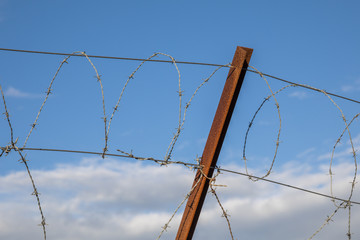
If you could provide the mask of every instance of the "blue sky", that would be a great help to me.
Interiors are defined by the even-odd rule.
[[[299,4],[292,1],[195,1],[103,1],[12,1],[0,0],[0,48],[6,48],[61,52],[84,51],[88,54],[140,58],[146,58],[157,52],[171,55],[175,60],[228,64],[232,59],[237,45],[255,49],[250,64],[263,72],[359,100],[360,84],[360,65],[359,3],[355,1],[303,1]],[[108,157],[104,159],[92,156],[64,153],[28,152],[29,165],[37,184],[48,225],[48,239],[111,239],[155,239],[172,213],[190,189],[194,173],[186,168],[178,166],[159,167],[155,164]],[[330,194],[328,170],[332,148],[345,126],[339,111],[323,94],[297,87],[287,89],[277,95],[282,119],[281,143],[271,178],[302,187]],[[253,183],[244,177],[224,174],[218,176],[218,182],[229,186],[217,190],[229,215],[235,237],[241,239],[263,239],[269,235],[277,239],[308,239],[335,209],[330,200],[261,182]],[[163,158],[177,126],[178,116],[178,75],[173,63],[145,63],[130,81],[111,126],[109,137],[109,152],[114,153],[119,149],[142,156]],[[29,139],[27,147],[54,148],[93,151],[101,151],[104,146],[104,129],[100,87],[92,67],[85,58],[71,57],[61,70],[54,83],[53,90],[39,118],[39,124]],[[43,100],[50,82],[64,57],[0,51],[0,83],[4,91],[14,130],[15,138],[19,137],[19,147],[23,144]],[[41,238],[42,230],[36,225],[41,221],[28,176],[14,151],[0,158],[0,205],[2,218],[0,222],[0,237],[8,239]],[[217,72],[195,97],[188,111],[183,131],[173,153],[173,160],[193,162],[202,152],[228,70],[224,68]],[[248,72],[246,76],[219,160],[219,166],[245,172],[242,154],[245,133],[250,120],[261,103],[270,93],[265,82],[256,74]],[[249,135],[246,151],[250,173],[261,175],[269,168],[274,150],[279,122],[273,99],[267,103],[257,117]],[[106,112],[108,118],[128,77],[140,62],[98,59],[91,60],[101,76],[104,89]],[[229,237],[226,223],[214,198],[209,193],[194,239],[220,239]],[[354,171],[348,136],[344,137],[334,160],[335,194],[346,199]],[[177,64],[181,74],[184,107],[198,85],[214,71],[214,67]],[[347,231],[347,211],[341,210],[335,217],[333,222],[317,235],[318,239],[343,238]],[[334,98],[349,121],[359,111],[358,104]],[[3,118],[0,122],[0,146],[7,146],[10,140],[7,122]],[[181,213],[176,216],[162,239],[173,239],[181,217]],[[353,238],[360,234],[354,226],[360,225],[359,210],[356,204],[352,209]],[[356,120],[351,127],[355,149],[360,145],[360,129]],[[276,91],[286,84],[268,78],[271,88]],[[360,201],[359,188],[356,187],[353,200]],[[18,221],[24,223],[23,229],[18,231]],[[165,55],[156,58],[170,60]],[[0,112],[5,111],[1,103]]]

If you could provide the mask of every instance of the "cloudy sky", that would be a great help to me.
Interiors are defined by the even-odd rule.
[[[21,49],[69,53],[83,50],[90,55],[100,55],[139,58],[146,58],[158,52],[170,55],[176,60],[225,64],[230,63],[237,45],[255,49],[250,64],[263,72],[359,100],[360,84],[359,60],[360,50],[358,2],[318,1],[303,1],[297,4],[286,1],[224,1],[220,3],[204,1],[185,1],[178,3],[171,1],[108,1],[101,3],[94,1],[18,1],[0,0],[0,48]],[[53,152],[25,151],[28,163],[38,191],[47,225],[46,230],[48,239],[156,239],[175,210],[190,190],[195,171],[181,165],[161,166],[152,162],[111,157]],[[104,129],[102,93],[93,65],[102,79],[105,104],[105,116],[109,119],[125,83],[140,62],[103,59],[72,57],[61,68],[52,86],[52,92],[27,143],[27,147],[79,150],[101,152],[104,146]],[[131,78],[110,127],[108,147],[110,153],[131,152],[135,155],[163,159],[178,125],[179,111],[179,75],[183,93],[181,114],[195,89],[217,68],[208,66],[159,63],[146,63]],[[329,167],[333,148],[345,127],[343,115],[348,123],[359,111],[359,104],[335,98],[336,105],[324,94],[297,87],[290,87],[276,95],[280,106],[281,122],[280,144],[276,160],[269,179],[330,195]],[[217,179],[217,193],[228,214],[235,239],[309,239],[336,209],[331,199],[261,181],[253,182],[243,176],[222,172]],[[23,145],[46,95],[47,90],[64,56],[43,55],[0,51],[0,83],[4,93],[17,145]],[[0,157],[0,238],[12,240],[23,239],[42,239],[41,218],[28,174],[17,153],[13,151]],[[194,163],[202,153],[228,69],[222,68],[201,88],[190,104],[182,132],[172,154],[172,160]],[[245,173],[243,150],[245,134],[250,121],[263,100],[271,93],[264,80],[256,74],[248,72],[217,164],[223,168]],[[246,149],[248,172],[261,177],[269,168],[274,154],[280,118],[272,98],[261,108],[249,132]],[[347,132],[336,147],[332,167],[334,196],[348,199],[355,170],[351,149],[351,139],[356,151],[360,146],[360,128],[357,118],[350,127],[352,139]],[[231,239],[226,221],[214,196],[209,192],[193,239]],[[349,215],[348,209],[339,209],[333,217],[313,239],[347,239]],[[354,203],[351,208],[351,231],[354,240],[359,238],[360,206]],[[174,239],[181,219],[182,207],[160,239]],[[10,143],[10,129],[3,114],[0,123],[0,146],[4,147]],[[287,84],[268,78],[271,88],[275,92]],[[360,202],[360,188],[355,185],[352,201]],[[171,60],[168,56],[159,54],[156,59]],[[5,112],[3,102],[0,111]]]

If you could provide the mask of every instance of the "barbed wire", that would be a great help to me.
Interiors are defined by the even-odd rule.
[[[10,130],[10,145],[2,147],[0,157],[8,154],[13,150],[19,154],[20,158],[20,162],[24,164],[33,187],[33,194],[36,198],[40,214],[42,220],[40,224],[42,226],[44,238],[46,240],[46,224],[41,205],[38,191],[30,171],[24,151],[48,151],[73,153],[94,154],[105,158],[105,156],[122,157],[143,161],[152,161],[160,165],[177,164],[183,165],[191,170],[197,169],[202,173],[202,167],[199,162],[197,164],[171,160],[172,153],[183,128],[186,118],[187,111],[197,93],[219,69],[232,66],[230,64],[226,65],[208,64],[176,61],[172,56],[162,53],[155,53],[146,59],[131,59],[112,57],[88,55],[84,52],[75,52],[71,54],[65,54],[0,48],[0,50],[49,54],[60,55],[67,55],[61,63],[53,77],[47,90],[45,98],[40,108],[22,147],[17,146],[18,137],[14,142],[14,134],[10,118],[5,99],[5,95],[0,84],[0,89],[5,109],[5,114]],[[295,83],[263,73],[254,67],[250,66],[253,70],[247,70],[259,75],[265,82],[271,94],[264,99],[252,118],[246,131],[243,150],[243,159],[245,163],[245,173],[235,171],[218,167],[214,167],[217,171],[214,177],[210,178],[202,174],[198,181],[192,188],[175,210],[168,222],[164,225],[162,230],[158,237],[158,240],[169,226],[170,223],[180,208],[187,199],[198,183],[203,176],[209,180],[210,192],[214,195],[223,214],[227,222],[231,238],[234,239],[227,210],[222,205],[219,197],[216,192],[216,187],[221,185],[215,185],[216,178],[220,172],[226,172],[246,176],[253,181],[261,180],[328,198],[334,202],[336,209],[325,222],[309,239],[311,239],[321,231],[329,222],[339,209],[344,209],[348,208],[348,229],[347,236],[351,240],[351,204],[360,204],[359,202],[352,201],[353,194],[355,187],[357,176],[357,164],[356,153],[349,127],[360,114],[355,115],[351,121],[347,122],[346,118],[340,106],[329,96],[333,96],[358,103],[358,101],[324,91],[311,86]],[[284,90],[294,86],[309,89],[324,94],[340,112],[345,128],[340,135],[335,144],[332,151],[329,168],[330,180],[330,195],[323,194],[318,192],[267,179],[271,172],[275,163],[280,142],[280,137],[282,122],[280,111],[280,105],[276,97],[276,95]],[[163,160],[157,159],[150,157],[140,157],[128,152],[118,149],[118,151],[123,155],[107,153],[110,130],[110,126],[116,112],[118,111],[122,97],[128,84],[144,63],[149,61],[160,62],[169,62],[173,64],[178,74],[178,88],[179,106],[177,127],[176,132],[172,138],[166,152]],[[102,100],[103,115],[105,134],[105,140],[104,147],[102,152],[97,152],[74,150],[37,148],[30,148],[26,147],[28,141],[33,131],[38,123],[39,117],[52,91],[53,84],[64,64],[71,56],[80,56],[85,57],[95,71],[97,79],[100,85]],[[277,110],[279,121],[279,126],[276,141],[276,145],[273,158],[270,166],[264,176],[258,177],[248,173],[246,153],[247,137],[257,115],[265,104],[270,98],[274,99]],[[117,102],[109,119],[107,118],[105,106],[105,96],[101,78],[95,66],[90,59],[92,57],[106,58],[142,61],[125,82]],[[351,184],[351,188],[347,199],[335,197],[333,191],[332,164],[335,150],[346,131],[348,133],[354,161],[354,176]],[[195,90],[183,108],[182,104],[183,96],[183,91],[181,87],[181,76],[180,71],[177,65],[180,63],[218,66]],[[273,91],[265,76],[292,84],[282,87],[277,91]],[[159,55],[170,58],[170,61],[152,59]],[[340,201],[338,205],[335,200]]]

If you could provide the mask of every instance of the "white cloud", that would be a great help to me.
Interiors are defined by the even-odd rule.
[[[296,155],[297,158],[302,158],[307,157],[316,151],[316,148],[309,148],[305,150]]]
[[[9,97],[20,98],[38,98],[43,96],[40,94],[35,94],[22,91],[11,86],[10,87],[9,86],[5,92],[4,91],[5,96]]]
[[[341,86],[341,91],[344,92],[350,92],[359,91],[360,89],[360,80],[355,81],[352,85],[345,85]]]
[[[186,140],[185,140],[181,142],[177,145],[176,149],[180,151],[186,149],[189,145],[190,147],[191,141],[187,140]]]
[[[339,160],[343,162],[346,161],[353,161],[353,150],[351,146],[349,139],[345,142],[345,140],[341,139],[340,144],[337,144],[336,149],[335,148],[333,159],[335,160]],[[360,134],[352,138],[352,140],[355,152],[357,152],[360,147]],[[317,157],[318,160],[328,160],[330,161],[332,154],[331,152],[324,154]],[[346,144],[343,144],[344,141]],[[344,133],[347,134],[347,132]]]
[[[156,239],[162,227],[170,217],[173,211],[182,200],[192,184],[194,173],[186,168],[178,166],[161,167],[140,162],[129,163],[107,159],[88,158],[77,164],[65,164],[48,171],[32,170],[39,191],[47,223],[48,239],[91,239],[129,239],[133,240],[148,239]],[[226,188],[218,187],[217,191],[222,203],[229,214],[235,238],[242,239],[273,239],[306,239],[322,225],[327,216],[335,209],[330,200],[325,198],[263,182],[252,183],[246,177],[225,173],[219,175],[216,184],[227,184]],[[32,192],[31,185],[25,171],[0,176],[0,239],[14,240],[21,239],[41,239],[41,228],[37,226],[40,220],[35,198],[29,194]],[[288,164],[270,176],[274,179],[325,193],[329,193],[329,180],[325,165],[315,172],[308,166],[301,166],[294,164]],[[222,213],[214,197],[209,194],[200,217],[194,239],[229,239],[226,221],[221,217]],[[347,210],[339,210],[333,221],[319,234],[317,239],[342,239],[346,233]],[[344,186],[353,172],[351,163],[334,166],[337,180],[347,180],[334,182],[336,193],[344,197],[348,188]],[[162,239],[174,239],[181,217],[178,213]],[[358,205],[353,205],[352,223],[355,240],[360,233],[355,227],[360,225],[360,213]],[[234,164],[222,167],[239,170],[239,166]],[[358,188],[353,199],[359,202],[360,196]]]
[[[308,94],[306,92],[302,91],[296,91],[291,93],[290,92],[289,97],[299,98],[297,99],[304,100],[302,99],[308,98]]]

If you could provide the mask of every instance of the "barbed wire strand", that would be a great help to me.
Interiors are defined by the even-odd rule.
[[[46,228],[45,226],[47,225],[45,219],[41,204],[39,194],[40,194],[37,190],[34,179],[33,178],[28,165],[27,163],[28,159],[27,161],[21,152],[17,147],[18,146],[14,145],[17,151],[21,158],[21,162],[24,163],[25,166],[29,177],[31,181],[34,192],[31,194],[35,196],[37,201],[38,207],[42,220],[40,224],[38,225],[42,226],[43,230],[44,240],[46,240],[47,237]]]
[[[309,240],[313,239],[313,237],[314,237],[327,225],[328,225],[334,216],[345,202],[343,202],[338,206],[337,206],[333,213],[329,216],[327,218],[324,223],[320,226],[320,228],[315,231],[308,239]]]
[[[351,203],[347,202],[348,208],[348,217],[349,215],[348,220],[348,233],[345,235],[347,235],[349,240],[351,240],[352,233],[351,232]]]
[[[69,56],[64,59],[63,60],[60,64],[54,76],[53,77],[47,90],[45,98],[38,112],[34,122],[31,126],[31,128],[24,142],[23,147],[25,147],[30,136],[32,132],[37,124],[37,122],[44,106],[47,101],[48,98],[51,92],[51,88],[58,74],[64,63],[67,63],[67,60],[71,57]]]
[[[10,120],[10,116],[8,111],[7,106],[5,99],[5,95],[1,86],[0,84],[0,89],[2,97],[3,103],[5,109],[5,113],[2,113],[5,115],[5,119],[7,120],[10,131],[10,145],[6,146],[6,147],[1,149],[2,151],[0,155],[0,158],[4,153],[7,154],[11,151],[11,149],[15,142],[17,142],[18,138],[14,143],[14,137],[12,125]]]
[[[280,111],[280,106],[271,87],[269,83],[262,73],[252,66],[248,66],[253,69],[263,78],[267,85],[271,94],[272,98],[274,99],[278,114],[279,121],[279,125],[278,132],[276,140],[276,145],[273,158],[270,166],[268,171],[267,171],[263,177],[264,178],[265,178],[270,175],[271,172],[275,162],[279,146],[280,142],[280,136],[282,123]],[[248,173],[247,162],[246,156],[243,156],[246,172]],[[250,180],[254,181],[258,181],[258,179],[252,179],[250,176]]]
[[[345,127],[340,136],[337,140],[333,147],[331,155],[329,170],[330,182],[330,192],[332,196],[334,195],[333,192],[333,180],[332,165],[335,154],[335,150],[337,146],[340,142],[343,136],[347,129],[346,127]],[[347,128],[348,127],[350,127],[350,126],[356,118],[357,119],[360,115],[360,113],[359,113],[355,115],[348,124]]]
[[[247,159],[246,156],[246,149],[248,136],[249,132],[252,127],[254,123],[254,121],[257,115],[260,111],[264,105],[272,96],[272,95],[267,96],[269,97],[264,98],[263,102],[260,105],[253,116],[249,124],[244,138],[243,153],[243,159]],[[292,87],[296,87],[295,83],[291,85],[288,85],[283,87],[274,93],[274,95],[276,95],[281,92],[287,88]],[[248,174],[248,168],[245,160],[245,169]],[[276,157],[276,150],[273,157],[273,162]],[[267,177],[264,174],[263,178]]]
[[[43,232],[44,240],[46,240],[46,224],[44,215],[42,209],[39,194],[36,187],[35,182],[30,171],[27,161],[22,153],[16,145],[17,141],[17,139],[14,143],[13,136],[13,130],[12,125],[10,119],[10,115],[8,111],[4,93],[0,84],[0,90],[2,97],[5,110],[5,115],[10,129],[11,135],[11,148],[14,148],[21,158],[20,160],[25,166],[32,185],[33,191],[32,195],[35,195],[37,201],[38,207],[42,220],[40,224],[43,228]],[[8,149],[8,147],[5,148]]]
[[[141,67],[146,61],[146,58],[143,62],[138,65],[138,66],[131,74],[128,78],[123,87],[119,97],[116,104],[110,117],[108,126],[107,130],[107,134],[109,135],[111,123],[112,123],[112,120],[115,114],[118,110],[120,102],[127,86],[131,79],[133,79],[135,74]],[[150,59],[156,56],[157,54],[155,53],[148,58],[149,59]],[[105,152],[104,150],[103,155],[106,155],[106,151]]]
[[[110,118],[108,127],[107,132],[108,136],[110,129],[110,125],[115,114],[119,107],[120,102],[127,86],[131,79],[133,79],[136,72],[141,68],[144,63],[159,55],[162,55],[170,58],[175,67],[178,74],[178,82],[179,90],[178,88],[179,100],[179,118],[178,129],[180,128],[181,122],[181,112],[182,106],[181,108],[182,100],[181,80],[181,75],[175,60],[172,56],[163,53],[157,52],[152,55],[148,58],[143,60],[128,78],[124,85]]]
[[[216,174],[212,177],[211,178],[205,175],[205,173],[201,170],[203,169],[199,169],[203,177],[207,178],[209,181],[210,192],[214,195],[220,208],[222,211],[222,218],[223,216],[226,220],[231,238],[233,240],[234,240],[234,236],[233,235],[231,226],[229,218],[230,216],[224,208],[216,192],[215,187],[219,186],[222,187],[228,187],[225,185],[217,185],[215,184],[217,176],[221,173],[220,172],[219,168],[215,169],[217,170]]]
[[[156,239],[157,240],[159,240],[162,236],[165,231],[167,231],[167,228],[170,228],[170,223],[173,219],[178,211],[185,202],[190,196],[191,194],[200,182],[202,179],[202,175],[198,180],[185,197],[182,201],[177,207],[168,221],[162,228],[162,230],[159,235]]]
[[[5,99],[5,96],[2,88],[0,84],[0,89],[3,101],[3,103],[5,110],[5,119],[6,117],[10,130],[10,132],[11,144],[15,143],[14,142],[14,137],[12,125],[10,121],[10,116],[8,111],[7,106]]]
[[[85,52],[80,52],[80,54],[85,56],[89,63],[90,63],[96,74],[96,77],[100,85],[101,92],[102,98],[103,115],[104,115],[103,119],[104,123],[105,143],[105,145],[103,149],[103,152],[106,152],[108,147],[108,142],[107,125],[106,111],[105,104],[105,99],[103,87],[102,81],[97,69],[94,65],[93,63]],[[105,157],[103,156],[102,156],[103,158]]]
[[[188,110],[190,106],[192,101],[197,94],[201,87],[205,85],[212,77],[217,71],[224,67],[224,66],[219,66],[221,67],[216,68],[207,78],[203,80],[201,84],[196,88],[193,94],[190,98],[188,102],[186,103],[185,107],[182,121],[168,148],[165,159],[168,160],[170,159],[174,148],[177,141],[179,137],[184,124],[186,119],[187,110]],[[226,65],[225,66],[230,66],[228,65],[230,64]]]

